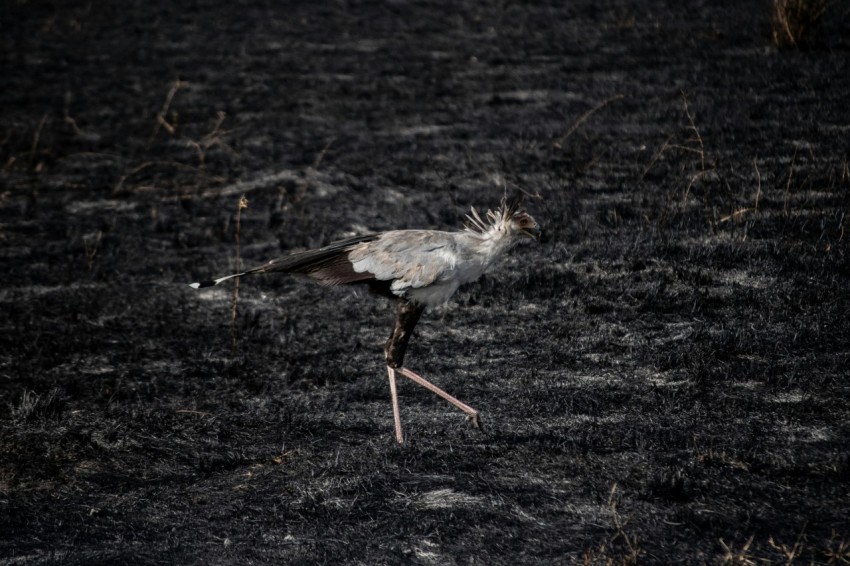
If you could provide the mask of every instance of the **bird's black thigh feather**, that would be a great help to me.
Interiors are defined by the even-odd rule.
[[[405,354],[410,338],[417,323],[425,307],[412,302],[401,300],[396,307],[396,317],[394,329],[386,345],[385,352],[386,361],[388,366],[393,368],[402,367]]]

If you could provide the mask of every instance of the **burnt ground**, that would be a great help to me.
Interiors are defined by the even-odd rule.
[[[745,563],[751,561],[847,564],[850,559],[850,386],[850,256],[847,212],[850,207],[850,43],[846,3],[835,3],[800,50],[772,45],[768,2],[582,2],[524,5],[493,2],[427,3],[300,3],[211,1],[173,8],[142,2],[103,3],[23,1],[3,3],[0,108],[0,305],[0,564],[529,563]],[[403,227],[458,228],[469,205],[487,208],[517,186],[540,196],[527,204],[552,237],[544,244],[522,247],[442,310],[425,314],[408,355],[409,364],[480,410],[487,429],[477,432],[443,401],[405,381],[399,385],[408,444],[395,445],[382,350],[393,320],[390,303],[347,289],[324,289],[298,277],[260,277],[198,293],[185,283],[232,270],[238,250],[245,265],[356,233]]]

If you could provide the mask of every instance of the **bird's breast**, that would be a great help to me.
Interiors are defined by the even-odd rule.
[[[404,294],[408,298],[427,307],[432,308],[446,303],[456,291],[460,283],[455,280],[448,281],[437,283],[424,287],[414,288],[407,289]]]

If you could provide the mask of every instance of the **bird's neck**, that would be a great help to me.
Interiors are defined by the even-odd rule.
[[[479,251],[484,259],[485,263],[489,264],[516,244],[516,240],[508,230],[497,224],[498,225],[492,225],[485,231],[476,233],[477,247]]]

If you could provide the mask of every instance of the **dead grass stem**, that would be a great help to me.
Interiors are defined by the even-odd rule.
[[[762,192],[761,187],[761,175],[758,167],[756,158],[753,158],[753,164],[755,172],[757,185],[754,197],[754,202],[752,207],[746,207],[737,209],[730,214],[719,219],[720,223],[726,222],[730,220],[740,221],[746,213],[757,212]]]
[[[327,142],[323,148],[318,152],[311,166],[307,168],[307,169],[302,180],[298,185],[293,202],[298,202],[303,199],[319,168],[327,152],[335,140],[335,137]]]
[[[789,201],[791,189],[791,185],[794,174],[794,166],[796,162],[798,151],[796,148],[794,154],[792,157],[789,167],[788,175],[787,175],[783,197],[783,214],[785,218],[789,218]]]
[[[204,172],[207,152],[214,147],[218,147],[224,150],[233,156],[238,158],[239,154],[231,146],[224,142],[223,137],[230,131],[220,128],[228,115],[223,111],[219,110],[216,114],[216,120],[211,130],[198,141],[188,138],[185,139],[185,143],[194,149],[198,156],[198,168],[200,172]]]
[[[614,483],[610,491],[608,503],[614,528],[614,534],[600,545],[597,552],[588,548],[583,555],[583,564],[588,565],[602,563],[608,565],[620,564],[626,566],[637,564],[642,553],[637,536],[628,534],[625,528],[628,521],[624,520],[618,509],[618,485]],[[621,552],[611,555],[618,540],[624,547]]]
[[[65,104],[63,110],[63,121],[68,124],[71,128],[75,135],[79,136],[83,135],[83,133],[77,124],[76,120],[70,116],[70,110],[71,96],[70,92],[67,92],[65,98]]]
[[[162,106],[156,117],[156,125],[151,135],[148,140],[148,147],[153,143],[161,128],[164,128],[169,134],[173,135],[176,130],[176,126],[171,123],[167,120],[167,114],[174,98],[178,91],[189,86],[189,82],[175,80],[169,88]]]
[[[94,237],[94,242],[90,244],[87,238],[83,238],[87,263],[90,277],[93,275],[94,265],[94,261],[98,251],[102,238],[103,232],[99,229]]]
[[[750,553],[750,548],[754,540],[755,535],[751,535],[740,548],[736,550],[733,544],[727,544],[722,537],[720,543],[724,551],[721,562],[724,566],[728,565],[733,566],[748,566],[757,564],[754,558]]]
[[[197,167],[174,161],[169,161],[155,160],[153,161],[147,161],[142,163],[126,174],[121,176],[116,184],[113,188],[113,193],[118,193],[122,191],[127,180],[131,177],[152,166],[168,166],[177,168],[188,169],[194,171],[198,171]]]
[[[804,536],[805,526],[800,532],[793,545],[789,546],[783,543],[777,542],[772,535],[768,539],[768,544],[774,549],[780,552],[786,560],[786,566],[792,566],[801,556],[804,549]]]
[[[48,117],[48,113],[45,113],[42,117],[34,135],[30,150],[30,167],[33,167],[35,164],[37,151],[42,131],[47,121]]]
[[[235,356],[238,346],[238,331],[237,322],[240,282],[239,278],[235,278],[231,302],[231,321],[230,325],[231,331],[231,357]],[[243,209],[248,207],[248,201],[245,195],[242,195],[237,206],[235,226],[235,251],[234,272],[241,271],[240,243],[241,221],[241,214]]]
[[[833,531],[829,542],[824,552],[824,555],[826,559],[826,564],[832,565],[833,564],[850,565],[850,541],[843,537],[839,540],[835,531]]]
[[[577,119],[573,123],[567,131],[561,136],[552,142],[554,147],[561,149],[567,138],[568,138],[592,115],[606,106],[611,103],[624,98],[625,94],[616,94],[602,101],[584,113]]]
[[[774,44],[780,47],[799,47],[803,43],[820,20],[829,6],[829,0],[774,0],[771,13],[771,20]]]
[[[688,130],[691,134],[680,143],[671,143],[675,135],[670,135],[655,154],[640,176],[642,180],[648,172],[663,155],[667,150],[675,150],[686,153],[691,153],[698,157],[699,163],[699,169],[689,174],[687,183],[680,200],[682,206],[686,205],[693,188],[700,181],[713,174],[717,177],[716,167],[707,163],[705,144],[699,128],[691,111],[686,93],[682,90],[681,94],[683,106],[683,110],[688,122]],[[663,224],[674,211],[675,205],[675,198],[672,192],[668,196],[666,204],[657,221],[659,225]],[[709,225],[714,225],[717,220],[711,211],[708,201],[708,195],[703,191],[703,201]]]
[[[703,140],[689,107],[687,96],[683,91],[682,96],[684,111],[688,120],[690,129],[693,133],[693,137],[689,138],[685,143],[690,144],[697,144],[696,148],[688,146],[675,146],[684,150],[693,152],[699,156],[700,164],[700,170],[692,175],[684,193],[682,198],[683,202],[687,200],[690,194],[691,189],[696,181],[705,176],[708,172],[706,168],[705,149]]]

